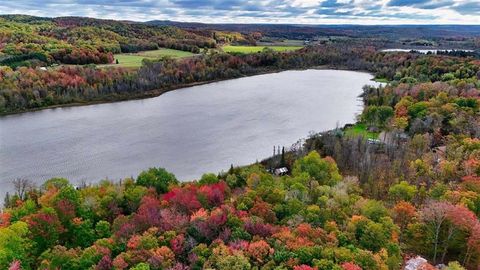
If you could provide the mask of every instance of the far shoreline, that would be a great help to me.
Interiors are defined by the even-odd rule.
[[[9,112],[0,112],[0,118],[12,115],[17,115],[51,109],[75,107],[94,105],[113,103],[135,100],[139,100],[157,97],[168,92],[198,86],[219,82],[231,80],[251,77],[255,76],[272,74],[289,71],[321,70],[337,70],[367,73],[373,76],[372,81],[386,83],[382,81],[377,81],[373,73],[366,70],[354,70],[343,67],[325,65],[312,67],[292,69],[272,70],[261,71],[257,73],[249,75],[245,75],[237,77],[222,79],[220,79],[176,85],[162,89],[156,89],[142,93],[125,96],[107,96],[101,99],[82,102],[77,102],[62,104],[58,104],[49,106]]]

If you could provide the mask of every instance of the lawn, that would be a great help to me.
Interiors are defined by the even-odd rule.
[[[145,51],[134,53],[116,54],[114,59],[118,60],[119,64],[118,66],[126,67],[141,67],[143,59],[156,59],[167,56],[175,58],[181,58],[193,56],[194,54],[187,52],[178,50],[168,49],[158,49],[160,50]],[[102,65],[105,66],[117,66],[116,64],[110,64],[108,65]]]
[[[228,45],[230,46],[226,46],[222,47],[223,51],[227,52],[246,53],[246,54],[251,53],[261,52],[264,48],[269,48],[274,50],[275,51],[282,51],[280,52],[297,50],[303,48],[302,46],[234,46]]]
[[[385,78],[374,78],[373,81],[381,83],[389,83],[389,80]]]
[[[364,124],[359,123],[355,125],[344,130],[346,136],[356,137],[358,136],[362,136],[367,139],[378,139],[379,133],[375,132],[372,132],[367,130],[367,126]]]
[[[118,65],[114,64],[104,65],[107,66],[111,66],[116,65],[114,66],[131,67],[140,67],[142,64],[142,60],[146,57],[132,54],[118,54],[116,55],[115,56],[115,60],[118,60],[119,64]]]
[[[193,56],[193,53],[189,52],[171,49],[161,49],[157,50],[149,51],[144,51],[136,53],[136,55],[137,55],[154,58],[158,58],[166,56],[168,56],[176,58],[180,58]]]

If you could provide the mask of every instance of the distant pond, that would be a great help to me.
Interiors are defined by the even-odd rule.
[[[454,50],[456,51],[473,52],[473,50],[463,49],[444,49],[446,50],[438,49],[397,49],[393,48],[395,49],[384,49],[381,51],[386,52],[411,52],[412,50],[419,53],[425,54],[429,53],[433,54],[437,54],[438,51],[446,51],[450,52]]]
[[[39,185],[45,180],[54,177],[65,177],[75,184],[81,181],[92,182],[107,178],[114,180],[137,175],[141,171],[154,166],[164,167],[175,174],[180,180],[191,180],[199,178],[202,173],[228,170],[230,164],[245,165],[270,156],[274,145],[288,146],[307,136],[310,131],[322,131],[353,122],[362,107],[358,97],[365,84],[377,85],[370,74],[358,72],[333,70],[305,70],[284,72],[230,80],[176,90],[154,98],[113,103],[75,107],[50,109],[34,112],[0,117],[0,198],[12,188],[11,181],[16,178],[25,178],[33,180]]]

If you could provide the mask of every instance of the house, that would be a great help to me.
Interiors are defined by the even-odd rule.
[[[405,264],[404,270],[416,270],[423,269],[424,266],[428,265],[428,261],[422,257],[418,256],[417,257],[409,259]]]
[[[288,173],[288,169],[285,167],[280,167],[282,168],[278,168],[274,170],[274,174],[277,176],[279,176],[284,175]]]
[[[367,141],[368,145],[369,144],[379,145],[383,143],[378,139],[376,139],[368,138]]]

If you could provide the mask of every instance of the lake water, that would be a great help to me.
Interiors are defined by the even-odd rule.
[[[350,71],[324,70],[307,70],[303,71],[290,71],[225,81],[173,91],[154,98],[88,106],[52,109],[0,117],[0,198],[7,191],[12,189],[11,181],[16,178],[28,178],[40,185],[44,180],[59,176],[67,178],[75,184],[81,181],[92,182],[107,178],[114,180],[136,175],[141,171],[154,166],[164,167],[175,174],[180,180],[193,180],[208,172],[217,172],[228,169],[231,165],[246,165],[270,156],[274,145],[288,146],[307,135],[311,131],[324,131],[354,121],[356,114],[361,111],[361,103],[357,98],[365,84],[375,85],[370,74]]]
[[[453,49],[437,50],[439,49],[383,49],[382,52],[409,52],[413,50],[420,53],[425,54],[429,53],[437,54],[438,51],[453,51]],[[473,50],[455,49],[457,51],[473,52]]]

